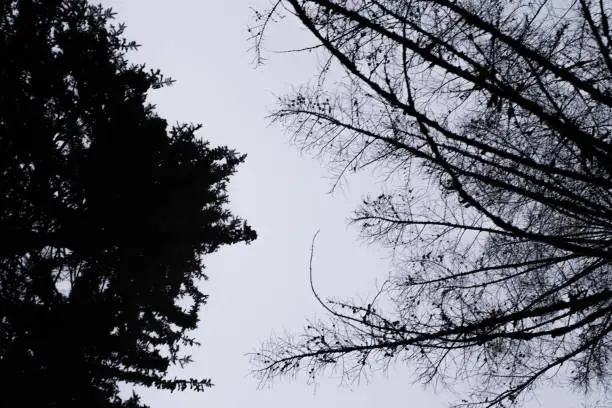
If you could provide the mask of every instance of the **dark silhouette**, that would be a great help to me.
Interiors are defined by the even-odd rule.
[[[209,379],[168,378],[168,367],[191,361],[184,348],[198,343],[188,335],[198,324],[198,310],[207,300],[197,284],[204,278],[203,257],[224,245],[252,241],[257,234],[243,221],[227,211],[226,182],[245,157],[225,147],[214,148],[194,135],[200,126],[180,125],[170,128],[145,101],[148,90],[171,83],[161,73],[128,63],[125,53],[137,46],[122,37],[123,25],[111,25],[112,12],[80,0],[13,0],[0,3],[0,238],[0,339],[1,405],[8,407],[140,407],[137,395],[124,402],[118,396],[118,382],[172,390],[202,390],[212,384]]]
[[[314,87],[305,87],[282,99],[272,118],[293,130],[295,144],[330,159],[339,181],[347,172],[370,168],[390,177],[381,195],[366,198],[354,217],[366,240],[385,244],[394,250],[396,272],[369,304],[336,301],[322,302],[332,320],[311,323],[302,337],[270,340],[254,358],[257,372],[263,380],[303,370],[313,378],[325,369],[338,370],[349,380],[397,361],[407,361],[416,380],[441,384],[468,380],[469,390],[458,406],[500,407],[518,403],[532,389],[553,378],[567,379],[589,391],[610,381],[612,350],[612,134],[612,73],[610,20],[612,9],[609,1],[499,0],[280,0],[271,10],[256,13],[256,25],[251,29],[259,59],[264,35],[283,13],[294,15],[314,36],[317,43],[303,50],[320,50],[327,57]]]

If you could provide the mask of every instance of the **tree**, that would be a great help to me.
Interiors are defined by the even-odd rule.
[[[605,389],[611,376],[612,340],[612,121],[611,4],[605,0],[558,1],[554,0],[280,0],[269,10],[256,13],[256,24],[251,30],[260,62],[264,36],[281,16],[293,15],[316,38],[316,44],[301,51],[320,50],[326,58],[315,86],[306,86],[281,99],[271,118],[292,130],[296,145],[327,158],[339,180],[348,172],[371,168],[395,181],[387,183],[379,196],[366,198],[353,218],[366,240],[388,245],[394,252],[394,272],[370,304],[321,299],[330,319],[311,322],[300,337],[273,338],[253,356],[257,374],[264,380],[305,370],[311,380],[326,370],[339,370],[346,379],[357,379],[370,369],[383,369],[393,362],[408,362],[416,380],[452,384],[466,378],[467,393],[457,406],[501,407],[520,403],[528,393],[549,380],[568,378],[586,390]]]
[[[42,407],[141,407],[136,395],[124,402],[118,395],[119,382],[171,390],[202,390],[212,385],[209,379],[170,378],[167,369],[191,361],[185,349],[198,343],[189,334],[198,324],[198,311],[207,301],[198,284],[205,277],[203,258],[224,245],[253,241],[257,234],[243,221],[228,211],[227,181],[245,157],[225,147],[213,147],[195,136],[200,126],[187,124],[170,127],[146,101],[148,91],[172,83],[159,72],[127,62],[126,53],[137,45],[122,38],[123,25],[112,25],[113,12],[81,0],[13,0],[0,3],[0,172],[0,370],[3,374],[2,400],[7,406]]]

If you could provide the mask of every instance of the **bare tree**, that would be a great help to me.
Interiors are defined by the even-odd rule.
[[[397,361],[406,362],[417,380],[453,383],[466,378],[470,392],[456,405],[497,407],[520,402],[527,392],[547,381],[567,377],[586,390],[606,385],[611,376],[612,336],[612,247],[612,71],[610,21],[612,6],[608,0],[280,0],[268,12],[258,12],[252,32],[259,58],[263,37],[280,15],[293,15],[316,37],[316,47],[329,56],[316,86],[304,87],[282,99],[272,118],[292,130],[296,145],[328,159],[339,178],[349,171],[377,168],[394,178],[381,196],[367,198],[353,216],[365,239],[390,246],[396,255],[396,271],[370,304],[324,301],[330,319],[311,323],[300,337],[271,339],[254,357],[257,372],[264,380],[305,370],[312,379],[326,369],[340,370],[349,380]],[[325,79],[338,66],[346,73],[340,84]]]

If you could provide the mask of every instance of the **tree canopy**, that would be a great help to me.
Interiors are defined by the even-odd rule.
[[[112,24],[113,12],[81,0],[13,0],[0,2],[0,243],[0,370],[3,374],[1,399],[6,406],[43,407],[140,407],[137,395],[124,402],[117,396],[120,382],[170,390],[201,389],[211,386],[211,379],[168,378],[168,367],[189,362],[188,347],[198,344],[189,334],[198,325],[198,311],[207,300],[198,283],[205,278],[203,258],[224,245],[253,241],[257,235],[245,222],[228,211],[227,181],[245,157],[226,147],[213,147],[196,136],[199,125],[183,124],[170,127],[145,100],[149,91],[172,83],[159,72],[127,62],[126,53],[138,46],[122,37],[124,25]]]
[[[390,247],[394,254],[394,273],[370,303],[321,300],[330,318],[309,323],[302,336],[270,339],[254,357],[256,371],[263,380],[304,371],[312,380],[326,370],[338,370],[346,380],[357,379],[370,369],[383,369],[393,362],[405,362],[418,381],[445,384],[466,383],[468,390],[458,406],[500,407],[520,403],[529,391],[551,380],[568,379],[585,390],[608,390],[612,353],[612,73],[610,20],[612,7],[607,0],[406,0],[280,0],[269,10],[258,11],[251,31],[259,58],[264,50],[264,36],[292,15],[315,37],[316,43],[301,50],[319,50],[325,58],[315,86],[304,86],[280,100],[271,118],[292,130],[295,144],[327,159],[338,178],[352,171],[371,169],[390,177],[381,194],[365,198],[353,217],[366,240]]]

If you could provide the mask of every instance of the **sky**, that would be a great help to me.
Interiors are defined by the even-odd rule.
[[[306,318],[324,314],[308,287],[308,262],[312,237],[320,229],[314,256],[314,283],[323,298],[371,294],[390,271],[388,254],[383,250],[360,243],[356,229],[347,225],[348,218],[365,192],[377,192],[380,187],[368,174],[356,175],[330,195],[331,181],[323,163],[302,154],[290,142],[290,135],[282,127],[270,126],[266,118],[274,106],[275,99],[316,74],[317,62],[313,54],[281,54],[273,51],[313,43],[297,22],[289,22],[271,32],[267,64],[256,69],[246,27],[254,20],[251,8],[265,7],[269,0],[172,0],[105,0],[101,3],[117,11],[116,21],[127,23],[126,37],[141,44],[139,51],[130,55],[130,60],[156,68],[177,81],[173,86],[156,91],[150,97],[159,114],[171,123],[202,122],[201,136],[216,145],[226,145],[249,156],[230,182],[230,208],[236,214],[247,219],[260,236],[253,244],[227,247],[206,259],[208,280],[202,285],[211,298],[201,314],[200,328],[193,334],[203,345],[192,352],[195,362],[174,374],[181,377],[212,378],[215,387],[202,393],[170,393],[153,390],[137,390],[152,408],[184,408],[207,407],[221,408],[340,407],[362,408],[380,406],[445,408],[449,401],[461,399],[458,395],[409,382],[409,367],[396,367],[363,383],[340,386],[339,378],[322,378],[316,388],[308,385],[304,379],[283,380],[261,387],[249,373],[252,368],[246,355],[274,333],[297,332],[306,324]],[[580,400],[557,388],[537,393],[526,407],[578,408]]]

